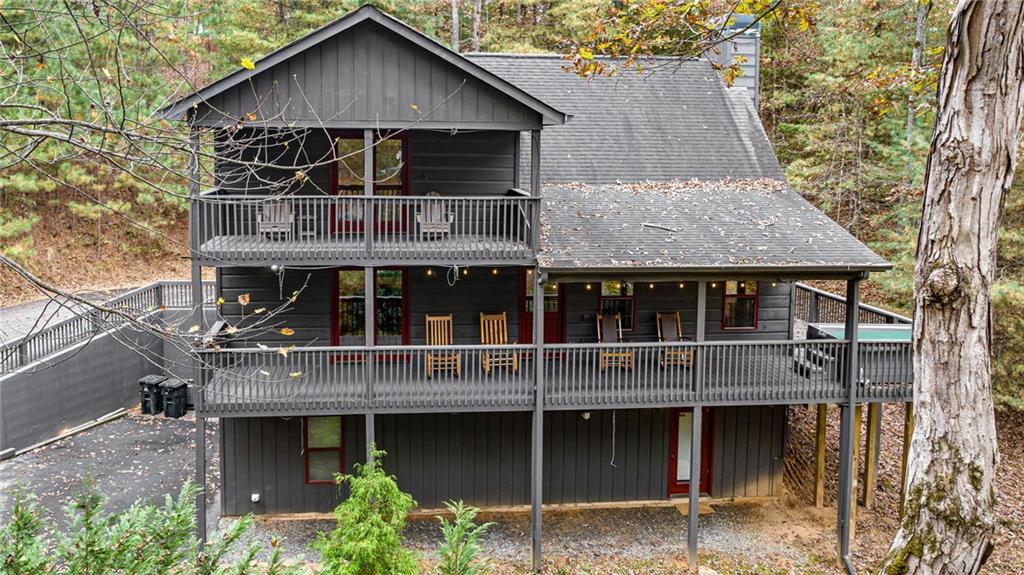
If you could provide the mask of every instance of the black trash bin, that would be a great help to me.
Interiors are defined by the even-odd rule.
[[[163,396],[163,412],[165,417],[175,418],[179,418],[185,415],[187,406],[187,382],[178,379],[165,381],[161,384]]]
[[[167,378],[160,375],[148,375],[139,379],[141,412],[143,414],[158,414],[163,412],[164,406],[161,385]]]

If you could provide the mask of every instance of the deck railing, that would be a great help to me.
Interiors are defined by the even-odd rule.
[[[287,263],[336,265],[339,261],[364,264],[425,265],[454,261],[479,264],[530,263],[534,256],[535,230],[539,207],[538,199],[518,193],[506,196],[456,197],[433,196],[339,196],[315,195],[253,196],[206,193],[192,199],[192,243],[204,265]]]
[[[434,410],[510,410],[531,408],[534,398],[536,349],[531,345],[487,346],[445,346],[329,347],[205,350],[200,353],[207,367],[199,407],[206,415],[332,413],[372,409],[383,412]],[[718,404],[834,402],[848,397],[840,377],[849,343],[839,340],[802,340],[794,341],[597,344],[545,345],[543,390],[546,409],[573,409],[670,406],[689,403]],[[908,400],[911,380],[909,345],[901,343],[861,345],[860,360],[866,367],[857,394],[864,400]]]
[[[797,283],[794,313],[795,318],[810,323],[845,323],[846,298],[838,295],[803,284]],[[911,324],[913,319],[877,307],[865,304],[859,304],[859,324]]]
[[[128,321],[114,313],[95,310],[83,305],[83,310],[66,319],[45,326],[26,335],[0,345],[0,374],[44,358],[69,347],[89,340],[107,331],[116,330]],[[167,309],[187,309],[192,306],[191,283],[187,281],[160,281],[127,292],[102,303],[104,307],[123,311],[133,317],[140,317]],[[214,282],[203,282],[204,301],[212,303],[214,298]]]

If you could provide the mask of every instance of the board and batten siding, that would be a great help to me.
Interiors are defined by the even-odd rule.
[[[434,266],[430,277],[424,267],[407,267],[410,344],[425,344],[425,315],[452,313],[454,341],[458,344],[480,344],[479,314],[505,311],[508,315],[510,340],[524,341],[518,325],[522,291],[520,269],[512,267],[496,268],[499,274],[491,275],[494,268],[473,267],[452,286],[447,282],[448,268]],[[240,295],[249,294],[250,302],[245,311],[252,322],[252,311],[261,307],[272,310],[282,306],[292,293],[306,285],[295,301],[277,316],[278,321],[297,332],[288,338],[273,331],[258,339],[263,343],[330,344],[331,274],[331,270],[285,270],[282,285],[277,274],[266,268],[231,267],[218,269],[218,294],[225,300],[221,313],[229,323],[246,325],[241,316]],[[789,338],[791,293],[789,283],[760,282],[757,330],[721,330],[722,286],[720,281],[717,289],[708,288],[706,339],[713,340],[785,339]],[[657,341],[656,312],[680,311],[685,336],[695,335],[697,282],[685,282],[681,289],[678,282],[656,282],[653,289],[645,282],[636,284],[636,328],[631,335],[632,341]],[[582,282],[564,285],[567,341],[571,343],[591,343],[596,341],[596,321],[599,287],[595,282],[589,291]]]
[[[478,129],[533,129],[542,126],[540,114],[433,54],[367,20],[356,25],[256,75],[251,79],[210,98],[208,103],[199,103],[193,117],[196,125],[232,125],[253,114],[257,123],[306,127],[364,128],[385,127],[432,127]]]
[[[233,135],[234,141],[220,144],[216,172],[216,183],[223,193],[260,195],[290,193],[302,195],[332,194],[329,160],[334,132],[312,129],[299,132],[265,131],[243,130]],[[515,132],[499,131],[450,132],[446,131],[413,130],[408,133],[408,194],[415,196],[436,192],[443,196],[503,196],[516,185]],[[306,178],[297,180],[294,172],[301,168]],[[274,165],[253,167],[260,163]],[[253,145],[239,149],[245,143]]]
[[[529,504],[531,415],[527,413],[486,413],[377,415],[375,419],[378,446],[388,453],[384,461],[386,469],[398,478],[399,486],[413,496],[421,508],[439,508],[449,499],[461,499],[476,506],[499,507]],[[584,411],[545,412],[544,469],[544,503],[584,503],[667,499],[670,409],[637,410]],[[287,418],[243,418],[221,419],[222,512],[226,515],[330,511],[345,495],[331,485],[305,485],[301,417]],[[781,495],[785,422],[785,406],[715,407],[714,418],[712,496],[718,498]],[[364,459],[364,417],[345,416],[345,469]],[[251,493],[260,493],[260,502],[251,503]]]
[[[707,291],[705,334],[706,340],[772,340],[789,338],[791,311],[791,292],[789,283],[759,281],[758,326],[756,330],[723,330],[721,325],[723,294],[723,281],[717,281],[717,288],[712,288],[709,281]],[[655,282],[652,289],[650,282],[635,282],[635,326],[630,338],[632,342],[657,341],[656,313],[680,311],[684,336],[692,337],[696,334],[697,282],[689,281],[680,286],[680,282]],[[596,341],[596,315],[599,309],[600,284],[594,281],[588,291],[585,283],[569,283],[565,285],[566,302],[566,335],[568,343],[587,343]]]

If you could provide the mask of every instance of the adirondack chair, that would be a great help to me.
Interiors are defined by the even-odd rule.
[[[508,325],[506,312],[488,314],[480,313],[481,345],[508,345]],[[485,372],[489,375],[493,367],[511,367],[514,373],[519,370],[519,352],[485,351],[481,356],[482,366]]]
[[[287,202],[268,202],[263,207],[261,211],[257,213],[257,233],[270,239],[282,238],[287,240],[291,238],[295,219],[291,204]]]
[[[692,338],[683,337],[680,313],[676,312],[656,312],[656,318],[658,341],[664,343],[676,343],[684,341],[692,341]],[[670,365],[688,366],[692,364],[693,353],[692,349],[663,350],[660,355],[660,363],[662,367]]]
[[[599,343],[617,344],[626,342],[621,325],[621,314],[609,315],[597,314],[597,334]],[[600,369],[603,370],[608,367],[618,367],[626,369],[633,369],[634,355],[631,350],[623,351],[600,351]]]
[[[452,222],[454,221],[454,214],[450,212],[445,211],[445,205],[439,202],[426,202],[420,212],[416,214],[416,219],[419,229],[420,239],[445,237],[451,233]],[[425,195],[432,197],[440,197],[439,193],[432,191]]]
[[[428,346],[448,346],[453,344],[453,322],[451,313],[446,315],[426,315],[426,341]],[[461,353],[441,352],[427,352],[426,357],[426,378],[432,378],[434,372],[438,371],[454,373],[458,377],[461,373]]]

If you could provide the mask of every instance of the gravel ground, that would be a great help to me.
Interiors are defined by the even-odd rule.
[[[552,564],[582,566],[640,565],[670,567],[686,561],[687,518],[674,507],[647,507],[643,508],[553,510],[544,513],[544,553]],[[804,552],[807,542],[815,541],[825,532],[831,532],[833,524],[829,518],[805,507],[790,508],[776,501],[712,504],[713,513],[701,514],[699,541],[701,553],[721,560],[740,558],[747,564],[767,564],[777,566],[810,566],[818,561]],[[530,564],[530,518],[528,512],[481,513],[480,520],[496,522],[482,542],[485,553],[504,572],[518,572]],[[253,535],[265,550],[274,539],[287,556],[314,563],[319,556],[308,547],[317,532],[331,530],[334,521],[322,519],[258,519]],[[417,517],[410,520],[405,534],[406,545],[420,553],[428,563],[435,559],[434,551],[441,540],[437,519],[433,517]]]

